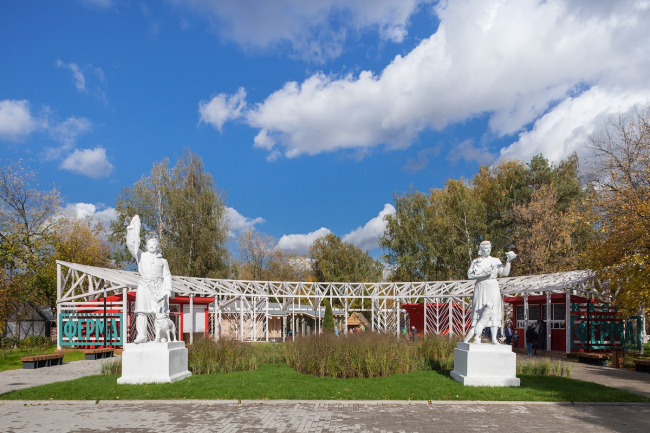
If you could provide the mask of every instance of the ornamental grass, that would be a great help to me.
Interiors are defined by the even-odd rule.
[[[570,378],[572,369],[572,367],[569,363],[564,363],[558,360],[552,361],[547,358],[539,360],[532,360],[518,361],[516,371],[517,374],[524,374],[547,375]]]
[[[284,343],[284,354],[287,363],[293,367],[296,371],[321,377],[344,378],[365,378],[382,377],[419,370],[424,368],[423,358],[418,354],[418,346],[403,338],[399,338],[394,335],[369,332],[338,336],[328,333],[300,338],[292,342]]]
[[[419,337],[417,342],[418,348],[418,353],[427,367],[432,370],[452,370],[454,366],[454,350],[459,342],[463,340],[459,337],[450,337],[446,335],[429,334],[423,337]]]
[[[194,374],[211,374],[218,373],[254,370],[258,368],[258,358],[252,346],[233,340],[220,340],[217,342],[207,339],[196,339],[193,344],[188,346],[188,369]]]

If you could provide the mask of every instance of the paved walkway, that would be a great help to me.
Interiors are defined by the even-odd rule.
[[[80,361],[66,362],[60,366],[47,367],[35,369],[19,369],[0,372],[0,394],[11,391],[55,382],[71,380],[90,375],[96,375],[101,373],[101,367],[103,360],[85,361],[85,360]]]
[[[580,363],[575,360],[562,359],[561,362],[570,363],[572,368],[571,379],[577,379],[592,382],[646,396],[650,398],[650,374],[646,373],[642,373],[627,369],[617,369]],[[541,356],[530,356],[517,354],[518,360],[539,360],[544,358]],[[557,358],[551,358],[552,362],[557,361]]]
[[[203,402],[199,403],[187,402],[158,401],[154,402],[64,402],[37,404],[33,402],[4,402],[0,407],[0,431],[9,433],[28,432],[176,432],[433,432],[565,432],[588,431],[592,433],[608,432],[643,433],[650,431],[650,405],[582,404],[573,405],[562,403],[541,404],[503,403],[496,404],[469,402],[461,403],[435,402],[431,404],[424,402],[282,402]]]

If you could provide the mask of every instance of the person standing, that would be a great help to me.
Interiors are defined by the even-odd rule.
[[[505,342],[505,344],[510,345],[512,341],[513,333],[512,324],[510,321],[506,326],[504,330]]]
[[[532,357],[533,351],[533,346],[536,339],[535,331],[534,329],[534,325],[530,324],[525,334],[526,340],[527,355]]]
[[[412,341],[415,342],[417,341],[417,330],[415,326],[412,326]]]

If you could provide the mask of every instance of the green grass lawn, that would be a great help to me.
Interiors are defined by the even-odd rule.
[[[0,400],[24,399],[29,400],[72,399],[92,400],[165,399],[262,399],[377,400],[492,400],[515,401],[561,401],[650,402],[646,397],[588,382],[551,376],[519,375],[522,385],[518,388],[465,387],[449,377],[449,372],[421,371],[382,378],[364,379],[337,379],[301,374],[286,364],[264,364],[254,371],[199,375],[171,384],[129,385],[117,385],[118,375],[98,375],[16,391],[0,395]]]
[[[0,354],[0,371],[3,371],[22,368],[22,363],[19,358],[29,355],[25,351],[21,350],[14,350],[8,355],[6,359]],[[80,351],[76,351],[72,352],[66,352],[64,355],[64,362],[76,361],[85,359],[85,354]],[[55,348],[51,349],[47,350],[41,354],[51,354],[55,352]],[[36,351],[31,355],[37,355]]]

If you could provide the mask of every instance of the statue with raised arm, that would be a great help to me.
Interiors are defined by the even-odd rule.
[[[467,343],[474,337],[474,343],[481,343],[481,335],[486,326],[491,329],[492,344],[498,344],[497,335],[498,328],[503,327],[503,302],[496,276],[508,276],[510,271],[510,263],[517,255],[511,251],[506,253],[507,260],[505,267],[499,259],[490,256],[492,246],[489,241],[482,241],[479,247],[479,258],[473,260],[468,271],[468,278],[476,280],[471,307],[473,325],[463,342]]]
[[[174,297],[172,286],[172,278],[167,260],[162,257],[158,238],[152,237],[148,239],[146,245],[146,251],[139,250],[141,225],[139,216],[135,215],[127,228],[126,243],[129,250],[137,262],[140,278],[136,292],[135,308],[137,336],[134,343],[143,343],[148,341],[147,326],[147,315],[152,314],[167,315],[169,311],[169,299]]]

